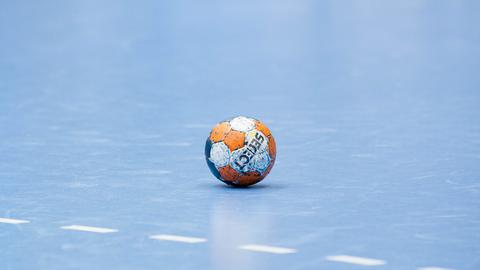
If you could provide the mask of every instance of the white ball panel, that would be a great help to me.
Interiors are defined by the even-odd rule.
[[[229,148],[222,142],[217,143],[213,144],[210,153],[210,161],[214,163],[217,168],[220,168],[225,166],[229,164],[231,154]]]
[[[239,172],[247,172],[249,168],[249,166],[244,164],[240,161],[240,156],[244,154],[246,149],[247,148],[243,147],[232,152],[230,164],[231,167]]]
[[[255,143],[252,145],[257,148],[257,152],[260,152],[265,150],[268,146],[268,139],[261,131],[254,129],[249,132],[246,133],[246,138],[247,146],[250,144],[255,140]]]
[[[255,126],[255,124],[254,120],[246,117],[240,116],[231,120],[230,123],[231,128],[238,131],[245,132],[252,130]]]
[[[261,173],[262,173],[267,169],[270,164],[271,159],[267,151],[262,151],[254,156],[250,164],[250,167],[252,171],[257,171]]]

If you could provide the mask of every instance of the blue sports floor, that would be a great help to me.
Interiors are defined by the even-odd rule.
[[[479,1],[430,0],[394,1],[315,1],[311,0],[223,1],[22,1],[1,0],[0,5],[0,270],[82,269],[87,270],[220,269],[365,269],[480,270],[480,30]],[[277,141],[277,161],[270,175],[261,183],[245,190],[227,187],[211,175],[203,156],[204,142],[215,122],[238,115],[254,116],[268,124]]]

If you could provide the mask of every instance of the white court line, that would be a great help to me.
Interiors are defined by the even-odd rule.
[[[116,229],[104,228],[100,227],[96,227],[80,225],[71,225],[67,226],[64,226],[60,227],[61,229],[68,230],[72,230],[89,232],[100,233],[111,233],[118,232],[118,230]]]
[[[6,218],[0,218],[0,223],[13,224],[21,224],[28,223],[31,221],[25,220],[14,219]]]
[[[161,235],[154,235],[150,236],[150,239],[168,241],[181,242],[186,243],[190,243],[190,244],[206,242],[208,240],[204,238],[189,237],[176,235],[167,235],[163,234]]]
[[[454,269],[446,268],[431,266],[427,266],[429,267],[421,267],[416,269],[419,270],[452,270]]]
[[[240,249],[258,252],[263,252],[277,254],[286,254],[295,253],[298,251],[295,249],[280,247],[269,246],[263,245],[259,245],[251,244],[249,245],[245,245],[239,246]]]
[[[368,266],[375,266],[382,265],[386,264],[386,261],[377,259],[368,258],[362,257],[358,257],[346,255],[336,255],[332,256],[328,256],[325,258],[329,261],[339,262],[353,264]]]

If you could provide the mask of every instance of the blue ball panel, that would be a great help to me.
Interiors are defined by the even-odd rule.
[[[210,156],[210,152],[212,145],[212,143],[210,139],[207,139],[205,147],[205,153],[206,161],[210,170],[215,177],[221,180],[222,180],[219,172],[214,164],[214,163],[209,160]]]

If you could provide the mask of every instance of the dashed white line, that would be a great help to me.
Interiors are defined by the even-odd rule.
[[[239,246],[240,249],[258,252],[272,253],[275,254],[287,254],[296,253],[297,251],[296,249],[280,247],[261,245],[249,244],[251,245],[245,245]]]
[[[431,266],[427,266],[429,267],[421,267],[416,269],[419,270],[452,270],[454,269],[446,268]]]
[[[345,255],[333,255],[326,257],[326,260],[331,261],[367,266],[372,266],[385,265],[386,261],[378,259]],[[297,253],[296,249],[263,245],[249,244],[251,245],[245,245],[239,246],[240,249],[257,252],[261,252],[277,254],[286,254]],[[149,238],[156,240],[180,242],[193,244],[207,242],[206,238],[189,237],[176,235],[159,234],[161,235],[153,235]],[[116,229],[79,225],[60,226],[61,229],[68,230],[72,230],[99,233],[113,233],[119,231]],[[7,218],[0,218],[0,223],[11,224],[23,224],[31,222],[26,220]],[[432,266],[425,267],[420,267],[416,270],[452,270],[454,269]]]
[[[0,223],[13,224],[21,224],[28,223],[31,221],[25,220],[16,219],[6,218],[0,218]]]
[[[346,263],[359,265],[368,266],[375,266],[382,265],[386,264],[386,261],[382,260],[369,258],[352,256],[346,255],[335,255],[333,256],[328,256],[327,255],[326,260],[330,261]]]
[[[159,235],[154,235],[150,236],[150,238],[155,240],[170,241],[188,243],[193,244],[198,243],[202,243],[207,241],[208,240],[204,238],[190,237],[175,235],[170,235],[163,234]]]
[[[107,228],[97,227],[88,226],[80,225],[71,225],[67,226],[64,226],[60,227],[61,229],[68,230],[72,230],[89,232],[98,233],[111,233],[118,232],[118,230],[116,229]]]

